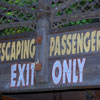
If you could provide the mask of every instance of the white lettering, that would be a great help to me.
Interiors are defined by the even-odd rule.
[[[58,60],[54,63],[52,71],[52,77],[54,84],[58,84],[60,82],[62,75],[62,68],[61,64],[59,60]],[[58,68],[58,73],[56,73],[57,71]],[[57,74],[59,75],[56,75]]]
[[[80,73],[79,78],[79,82],[82,82],[83,80],[83,71],[86,59],[87,58],[83,58],[82,61],[82,63],[80,59],[78,59],[79,72]]]
[[[73,59],[67,60],[63,60],[63,62],[62,66],[59,60],[55,61],[53,66],[52,73],[52,78],[55,85],[56,83],[56,85],[61,81],[63,84],[68,83],[78,83],[83,82],[83,73],[84,67],[86,60],[86,58],[83,58],[81,63],[81,59],[75,59],[71,60]]]
[[[29,83],[29,65],[28,63],[26,69],[27,73],[26,80],[26,84],[28,87]]]
[[[77,83],[78,79],[78,76],[76,74],[76,59],[74,59],[73,62],[73,83]]]
[[[19,73],[19,77],[17,85],[17,87],[19,87],[22,81],[22,86],[25,86],[24,75],[25,65],[24,63],[21,69],[21,64],[18,64]]]
[[[72,66],[71,68],[72,64],[72,60],[69,60],[69,64],[68,65],[67,60],[64,60],[63,63],[63,83],[66,83],[66,77],[67,75],[68,83],[71,83],[71,72],[72,68],[71,70]]]
[[[15,87],[16,83],[16,80],[14,80],[16,77],[16,72],[15,74],[17,64],[15,64],[11,66],[11,87]]]
[[[31,86],[29,85],[33,86],[34,85],[35,75],[34,76],[35,72],[35,64],[33,63],[29,63],[25,64],[15,64],[11,66],[11,84],[10,82],[11,87],[27,86]],[[25,77],[25,81],[24,79]]]
[[[34,85],[34,72],[35,66],[32,62],[31,67],[31,85]]]

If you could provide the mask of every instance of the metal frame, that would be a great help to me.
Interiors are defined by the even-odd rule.
[[[28,27],[37,30],[37,23],[39,20],[38,21],[39,16],[41,18],[45,16],[43,15],[49,15],[48,18],[49,22],[51,25],[50,29],[59,29],[59,26],[62,26],[61,29],[63,26],[63,25],[80,20],[87,19],[92,19],[96,18],[100,19],[100,1],[98,0],[91,0],[94,2],[89,2],[89,0],[82,0],[87,2],[86,3],[85,5],[83,1],[83,6],[81,5],[82,1],[80,0],[55,0],[40,0],[36,3],[34,3],[30,5],[19,6],[19,5],[12,4],[12,5],[7,2],[0,1],[0,7],[4,7],[7,9],[5,10],[0,9],[0,18],[6,18],[7,20],[11,19],[12,20],[11,23],[1,23],[0,26],[0,31],[1,31],[8,28],[19,27]],[[24,14],[27,19],[28,20],[24,20],[18,17],[18,15],[13,16],[9,16],[4,13],[9,11],[13,12],[14,11],[18,11]],[[32,20],[27,17],[27,14],[29,14],[35,18],[34,21],[32,18]],[[66,10],[67,12],[69,8],[72,12],[68,14],[66,14]],[[58,16],[57,17],[57,13],[62,13]],[[33,11],[32,8],[35,8]],[[11,0],[13,1],[15,0]],[[75,5],[76,3],[76,7]]]

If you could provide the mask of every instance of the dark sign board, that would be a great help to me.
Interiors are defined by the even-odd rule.
[[[35,56],[37,52],[36,49],[37,45],[36,42],[36,38],[33,36],[23,38],[19,38],[14,40],[5,40],[0,42],[0,91],[5,92],[16,92],[27,91],[56,90],[79,88],[96,86],[100,86],[100,78],[99,80],[100,74],[100,30],[98,29],[84,29],[82,30],[70,32],[64,32],[53,34],[48,35],[48,59],[44,62],[48,62],[48,66],[44,66],[48,68],[47,76],[48,78],[48,82],[39,82],[35,81],[38,80],[37,74],[41,72],[41,70],[36,72],[35,68],[36,62]]]
[[[34,36],[20,36],[22,37],[17,36],[14,40],[14,38],[6,38],[6,40],[2,38],[0,41],[0,90],[3,91],[9,90],[13,88],[17,88],[24,87],[29,85],[33,86],[34,84],[34,66],[33,62],[35,61],[36,43],[36,37]]]
[[[100,73],[100,36],[100,30],[89,29],[87,30],[83,30],[71,32],[63,32],[58,34],[52,35],[49,36],[49,61],[50,77],[52,85],[59,86],[57,87],[63,86],[61,87],[67,88],[71,86],[73,87],[74,86],[99,86],[100,84],[100,79],[99,81]]]
[[[0,63],[5,62],[7,62],[12,61],[10,62],[17,60],[30,59],[28,58],[34,59],[35,53],[35,39],[34,38],[31,38],[27,39],[23,39],[19,40],[21,39],[14,41],[15,40],[9,41],[0,42],[0,56],[1,54],[0,59]]]

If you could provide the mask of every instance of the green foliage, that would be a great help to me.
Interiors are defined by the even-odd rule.
[[[85,6],[86,2],[86,0],[81,0],[79,4],[82,6]]]
[[[96,9],[100,8],[100,4],[98,3],[94,3],[93,4],[94,0],[81,0],[79,1],[74,3],[67,8],[64,8],[61,12],[61,10],[56,13],[56,16],[60,16],[60,18],[63,14],[64,11],[65,13],[65,14],[73,16],[70,14],[73,14],[74,10],[78,12],[78,11],[82,9],[83,6],[84,8],[85,9],[81,12],[85,12],[89,10],[93,10],[92,7],[92,6],[86,4],[88,3],[92,3],[93,7]],[[58,28],[72,26],[76,25],[80,25],[92,23],[99,22],[99,19],[95,18],[96,19],[88,19],[78,20],[75,22],[69,22],[69,24],[59,25]],[[52,7],[58,6],[60,5],[58,5],[53,2],[52,5]],[[62,1],[60,4],[61,6]]]
[[[18,21],[17,20],[17,18],[21,19],[25,21],[30,20],[34,20],[35,19],[33,15],[26,13],[26,14],[21,11],[17,10],[8,10],[8,8],[0,7],[0,9],[4,11],[4,14],[7,16],[4,17],[3,15],[0,19],[0,24],[4,24],[14,22]],[[23,27],[19,28],[17,27],[15,28],[5,29],[1,31],[0,30],[0,35],[4,36],[7,35],[12,35],[19,34],[25,32],[30,32],[35,31],[27,27]],[[6,2],[10,4],[13,4],[22,6],[26,5],[30,5],[35,2],[35,3],[39,1],[37,0],[2,0],[0,1]],[[34,10],[35,10],[35,6],[31,9]],[[8,19],[7,17],[8,15]],[[14,19],[15,17],[15,21]]]
[[[0,9],[4,10],[4,13],[5,15],[10,17],[10,19],[9,21],[6,17],[1,17],[0,20],[0,24],[4,23],[8,23],[12,21],[13,23],[14,21],[11,17],[14,17],[16,20],[18,18],[26,21],[27,20],[34,20],[35,19],[33,15],[29,14],[24,14],[23,12],[15,10],[13,11],[8,10],[10,11],[5,11],[6,8],[2,8],[4,7],[0,8]],[[7,20],[8,20],[8,21],[7,22]]]
[[[51,5],[53,7],[53,9],[56,5],[53,1]]]
[[[67,15],[68,14],[72,14],[72,9],[68,8],[70,9],[68,9],[65,11]]]
[[[73,26],[78,25],[82,25],[86,24],[99,22],[99,19],[97,18],[93,19],[86,19],[80,20],[73,22],[69,22],[69,24],[60,25],[58,26],[59,28],[64,27]]]
[[[59,11],[58,13],[57,11],[57,16],[61,16],[62,14],[63,13]]]
[[[63,10],[66,14],[72,14],[75,11],[76,12],[77,11],[78,12],[78,11],[83,9],[84,12],[88,11],[88,10],[94,10],[92,8],[94,8],[97,9],[100,8],[100,3],[96,3],[96,2],[94,2],[94,0],[81,0],[70,5],[68,8],[64,8],[62,11],[60,11],[60,13],[63,13]],[[52,7],[59,6],[58,3],[52,2]],[[59,11],[56,13],[57,16],[63,15],[62,14],[58,14],[59,13]],[[91,3],[93,5],[93,7],[91,5],[87,5]],[[60,5],[62,4],[62,2],[60,2]],[[89,3],[87,4],[87,3]],[[84,9],[83,8],[84,8]]]
[[[20,28],[11,28],[3,30],[0,32],[0,35],[4,36],[8,35],[12,35],[19,34],[25,32],[30,32],[35,31],[27,27],[22,27]]]
[[[56,14],[56,16],[62,16],[63,14],[64,13],[68,15],[70,15],[75,11],[73,10],[78,11],[82,9],[82,7],[84,7],[84,12],[85,12],[91,9],[91,6],[87,5],[88,6],[84,6],[88,3],[91,4],[91,3],[95,4],[92,6],[96,9],[100,8],[100,4],[98,3],[92,3],[96,0],[81,0],[79,1],[74,3],[69,6],[69,7],[62,9],[62,11],[58,11]],[[1,10],[3,10],[5,15],[8,16],[21,19],[25,21],[30,20],[34,20],[36,19],[33,15],[26,13],[28,14],[26,14],[22,12],[17,10],[12,10],[14,11],[6,10],[9,8],[0,7]],[[7,35],[12,35],[19,34],[25,32],[30,32],[35,31],[27,27],[19,27],[21,28],[15,27],[17,28],[11,28],[0,31],[0,35],[4,36]],[[74,22],[70,22],[67,24],[61,25],[59,24],[58,28],[71,26],[80,25],[92,23],[99,22],[99,19],[95,18],[96,19],[88,19],[78,20]],[[38,3],[38,0],[2,0],[0,1],[6,2],[12,5],[12,4],[15,5],[23,6],[26,5],[30,6],[31,5],[34,3]],[[12,18],[8,19],[5,17],[1,17],[0,20],[0,24],[15,22],[15,20],[10,19]],[[61,7],[62,2],[63,4],[62,0],[60,0],[60,1],[56,3],[54,2],[51,3],[52,8],[53,8],[60,5]],[[30,9],[35,10],[36,10],[36,7],[34,6]]]
[[[13,12],[6,12],[5,15],[12,16],[13,14]]]
[[[5,2],[3,1],[10,3],[8,4],[13,4],[22,6],[27,5],[31,5],[33,3],[37,3],[39,1],[37,0],[1,0],[1,1]]]
[[[75,3],[74,2],[71,6],[70,4],[70,8],[72,8],[72,9],[76,7],[78,4],[78,2]]]

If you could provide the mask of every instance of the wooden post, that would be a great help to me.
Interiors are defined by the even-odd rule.
[[[0,100],[2,100],[2,94],[0,92]]]
[[[44,1],[43,3],[43,0],[40,0],[40,3],[37,14],[37,36],[41,36],[42,37],[42,41],[41,44],[37,44],[36,47],[36,60],[39,60],[39,62],[42,66],[42,70],[41,71],[37,71],[36,74],[36,82],[48,82],[48,77],[47,73],[48,69],[47,66],[48,68],[48,56],[47,58],[48,52],[47,48],[48,44],[47,43],[48,37],[47,36],[49,35],[47,35],[50,29],[49,13],[49,9],[45,6],[45,0]]]

